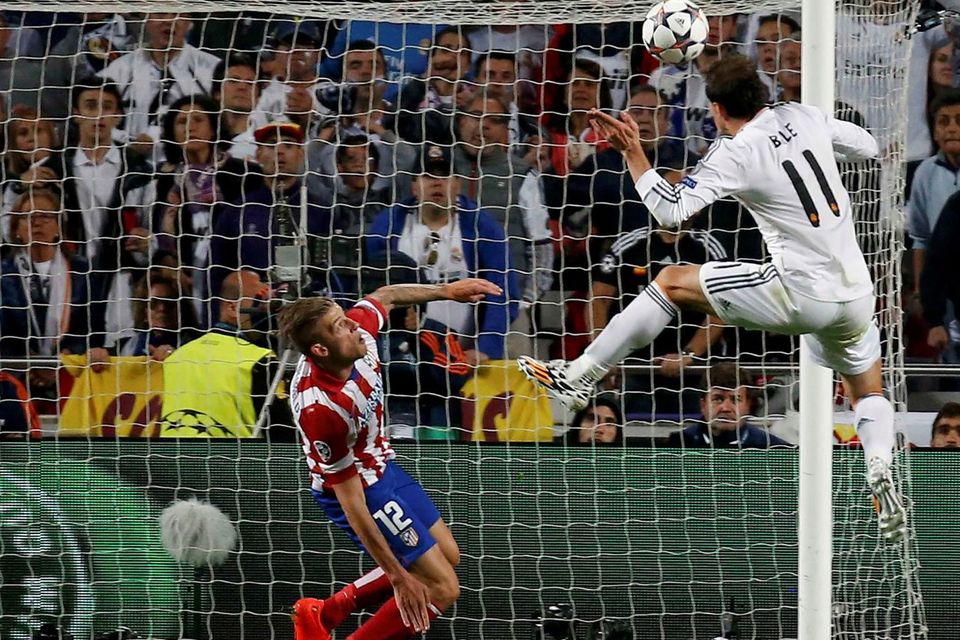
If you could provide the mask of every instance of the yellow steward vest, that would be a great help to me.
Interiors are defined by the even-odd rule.
[[[255,345],[241,338],[216,332],[210,332],[178,348],[163,362],[164,392],[160,424],[160,437],[208,437],[251,438],[257,418],[251,396],[253,366],[265,356],[272,355],[272,351]]]

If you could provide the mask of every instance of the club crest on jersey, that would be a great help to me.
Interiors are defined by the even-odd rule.
[[[399,533],[400,537],[404,544],[410,547],[416,547],[419,542],[419,535],[414,528],[409,528]]]
[[[682,185],[692,189],[696,187],[697,181],[693,178],[689,176],[684,176],[681,181]]]
[[[313,446],[322,462],[325,463],[329,462],[332,455],[331,447],[325,442],[318,440],[313,442]]]

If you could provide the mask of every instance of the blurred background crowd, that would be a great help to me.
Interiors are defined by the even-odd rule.
[[[284,299],[324,293],[347,305],[385,283],[442,282],[479,275],[501,285],[505,294],[474,306],[440,302],[395,312],[381,342],[392,422],[451,432],[463,425],[459,395],[479,366],[527,353],[572,359],[666,264],[766,258],[755,222],[735,201],[719,201],[680,230],[660,229],[639,200],[620,157],[592,128],[586,113],[596,107],[635,119],[652,164],[677,183],[698,163],[716,135],[701,74],[722,55],[753,57],[774,101],[800,100],[799,13],[712,15],[706,51],[687,66],[660,66],[641,44],[640,23],[461,26],[306,20],[267,14],[72,14],[0,12],[0,181],[0,365],[3,431],[14,435],[35,429],[39,415],[58,415],[69,392],[68,363],[100,373],[125,355],[163,364],[166,392],[158,411],[171,426],[168,435],[258,436],[252,425],[271,396],[283,348],[272,339],[273,314]],[[736,428],[726,436],[702,424],[741,424],[738,416],[781,414],[793,409],[795,391],[790,367],[763,369],[797,362],[795,339],[726,327],[713,317],[684,312],[673,327],[602,385],[606,394],[572,423],[567,442],[623,442],[619,426],[609,435],[597,425],[703,417],[702,423],[675,433],[670,442],[687,446],[778,444],[775,435]],[[949,25],[917,35],[911,46],[905,146],[888,146],[883,153],[906,162],[906,243],[902,297],[908,361],[957,363],[960,221],[960,111],[955,36]],[[889,63],[879,52],[886,23],[868,13],[838,19],[840,33],[862,34],[864,49],[837,63],[849,71]],[[882,224],[881,161],[843,171],[860,219]],[[840,82],[836,112],[888,139],[890,131],[861,84]],[[912,380],[918,408],[937,411],[953,380]],[[273,404],[271,436],[293,439],[281,402]],[[219,416],[204,427],[201,415],[227,412],[241,428],[227,429]],[[250,398],[228,409],[225,398],[239,394]],[[224,389],[212,389],[233,371],[241,371]]]

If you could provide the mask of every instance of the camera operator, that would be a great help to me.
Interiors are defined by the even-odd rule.
[[[216,291],[225,277],[231,272],[241,268],[257,271],[264,279],[278,263],[290,270],[298,270],[301,263],[309,269],[306,275],[307,286],[323,288],[319,272],[314,268],[325,266],[330,232],[330,208],[315,196],[307,195],[306,229],[301,228],[301,188],[304,170],[304,132],[300,126],[292,123],[272,123],[257,129],[253,134],[257,145],[256,158],[263,170],[263,185],[245,194],[236,202],[220,207],[211,244],[212,290]],[[304,279],[295,275],[273,279],[296,285],[302,284]],[[307,250],[293,259],[289,260],[291,247]]]

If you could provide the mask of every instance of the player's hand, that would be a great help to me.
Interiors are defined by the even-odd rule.
[[[417,633],[426,632],[429,628],[429,592],[426,586],[410,573],[405,572],[402,576],[392,581],[396,602],[403,624],[407,627],[412,627]]]
[[[638,125],[624,110],[618,119],[597,109],[592,109],[587,113],[592,127],[616,149],[621,152],[633,149],[638,149],[642,150]]]
[[[945,349],[949,342],[949,337],[946,328],[941,325],[930,329],[928,333],[927,340],[929,346],[938,350],[941,351]]]
[[[483,299],[488,295],[495,296],[503,295],[503,290],[498,286],[486,280],[477,278],[469,278],[442,285],[444,299],[452,300],[460,302],[477,302]]]

